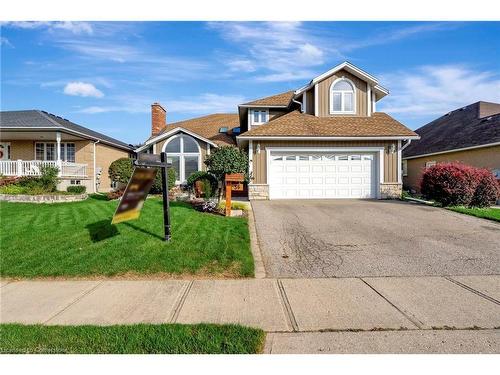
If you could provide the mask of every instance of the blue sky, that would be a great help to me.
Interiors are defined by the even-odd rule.
[[[267,22],[260,23],[241,22],[16,22],[1,24],[1,110],[42,109],[133,144],[144,141],[150,133],[150,103],[159,100],[167,109],[167,121],[171,122],[215,112],[235,112],[238,103],[300,87],[315,76],[347,59],[375,76],[392,93],[378,103],[378,110],[387,112],[413,129],[451,110],[479,100],[500,101],[500,23],[484,22]]]

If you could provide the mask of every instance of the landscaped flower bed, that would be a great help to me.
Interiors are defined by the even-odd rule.
[[[40,203],[75,202],[87,199],[86,187],[82,185],[77,185],[69,186],[66,191],[58,191],[56,188],[59,181],[58,177],[58,169],[53,167],[43,167],[40,176],[32,176],[16,178],[2,178],[2,182],[0,185],[0,200],[4,201],[15,202]]]

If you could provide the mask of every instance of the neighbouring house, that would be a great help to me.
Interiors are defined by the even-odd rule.
[[[203,158],[214,148],[223,145],[234,145],[248,151],[250,181],[248,191],[250,199],[302,199],[365,198],[394,198],[400,196],[402,189],[401,151],[413,139],[419,139],[418,135],[387,114],[376,111],[376,103],[388,94],[388,90],[382,87],[376,78],[347,61],[314,78],[306,85],[298,89],[267,97],[239,105],[237,114],[215,114],[166,125],[166,110],[158,103],[152,104],[152,135],[136,152],[158,153],[165,150],[177,173],[178,183],[183,183],[192,171],[205,169]]]
[[[71,185],[85,185],[88,192],[110,191],[113,187],[108,175],[108,167],[115,159],[132,156],[134,152],[132,146],[113,138],[76,124],[64,118],[39,110],[23,110],[19,111],[0,111],[0,175],[7,176],[39,176],[42,166],[55,166],[59,168],[60,182],[58,186],[58,190],[64,190]]]
[[[413,142],[403,151],[403,180],[405,188],[419,192],[420,188],[420,182],[423,171],[437,163],[458,161],[472,166],[490,169],[500,180],[500,104],[481,101],[450,112],[416,130],[421,139]]]

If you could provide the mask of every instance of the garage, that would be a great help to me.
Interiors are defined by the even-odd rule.
[[[361,198],[377,198],[377,193],[376,185],[378,174],[377,152],[301,152],[271,151],[268,156],[268,167],[269,195],[270,199],[338,199]]]

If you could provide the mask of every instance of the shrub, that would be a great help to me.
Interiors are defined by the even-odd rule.
[[[56,191],[59,180],[58,175],[59,170],[57,167],[47,166],[41,166],[41,175],[38,179],[38,183],[41,188],[47,192],[52,192]]]
[[[82,194],[86,192],[86,186],[80,185],[73,185],[67,187],[67,192],[69,193],[78,194]]]
[[[498,185],[494,177],[489,171],[458,163],[440,163],[425,170],[422,177],[421,184],[421,191],[424,196],[438,202],[443,206],[474,206],[483,207],[488,206],[495,200],[498,195]]]
[[[240,210],[247,211],[248,209],[248,205],[243,202],[236,201],[232,201],[231,204],[231,208],[234,210]],[[222,211],[225,210],[225,199],[224,201],[220,201],[218,205],[218,209]]]
[[[41,176],[36,177],[34,176],[30,176],[22,177],[17,180],[15,184],[23,188],[25,194],[37,195],[42,194],[51,193],[56,191],[59,180],[58,175],[58,167],[45,166],[41,168]]]
[[[224,174],[237,173],[243,173],[248,180],[248,157],[245,152],[235,147],[229,146],[224,146],[214,150],[210,155],[206,157],[205,163],[207,166],[209,173],[215,176],[218,181],[224,181]]]
[[[214,196],[218,188],[217,184],[217,180],[215,176],[205,171],[198,171],[191,174],[187,179],[187,185],[190,189],[194,189],[196,182],[200,181],[205,198],[210,198]]]
[[[133,160],[129,158],[121,158],[116,160],[111,163],[108,169],[108,174],[111,181],[118,182],[123,184],[127,184],[132,174],[133,170]]]
[[[202,190],[205,198],[211,198],[213,197],[215,192],[213,188],[213,181],[211,181],[207,179],[202,179],[198,181],[200,181],[202,186]]]
[[[159,168],[158,170],[155,179],[150,191],[153,194],[160,194],[162,193],[161,172]],[[175,186],[176,177],[175,170],[172,168],[168,168],[167,171],[167,179],[168,187],[169,191],[173,186]]]
[[[474,207],[488,207],[495,202],[500,195],[500,188],[499,183],[490,171],[486,169],[477,169],[475,173],[477,184],[475,191],[469,206]]]
[[[8,185],[0,186],[0,194],[9,194],[13,195],[22,194],[26,194],[26,188],[18,184],[10,184]]]
[[[421,186],[421,191],[424,196],[440,203],[444,206],[457,205],[462,205],[466,206],[470,204],[477,184],[474,178],[475,176],[473,167],[458,163],[439,163],[425,170],[422,177]]]
[[[108,170],[109,177],[113,181],[119,182],[126,185],[132,175],[133,170],[134,166],[133,164],[133,160],[128,158],[122,158],[114,161],[110,166]],[[159,169],[156,174],[155,180],[151,188],[150,193],[155,194],[160,194],[162,191],[161,177],[161,173]],[[175,184],[176,177],[175,176],[175,171],[172,167],[167,170],[167,176],[168,186],[170,190]]]

